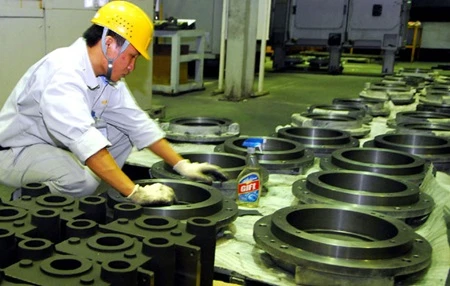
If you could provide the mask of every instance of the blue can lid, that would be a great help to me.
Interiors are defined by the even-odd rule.
[[[259,149],[264,142],[264,139],[262,138],[249,138],[245,140],[244,139],[243,146],[245,147],[249,147],[258,148],[259,146]]]

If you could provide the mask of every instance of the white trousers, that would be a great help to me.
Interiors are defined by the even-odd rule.
[[[51,192],[56,194],[60,193],[70,195],[76,197],[80,197],[94,194],[101,181],[87,166],[81,164],[74,154],[69,151],[46,144],[37,144],[22,148],[13,148],[6,150],[0,152],[0,183],[13,187],[20,187],[30,183],[42,183],[48,186]],[[114,158],[119,166],[122,167],[131,152],[132,146],[129,138],[113,126],[108,125],[108,139],[112,145],[108,150]]]

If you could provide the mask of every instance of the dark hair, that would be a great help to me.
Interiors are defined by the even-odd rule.
[[[95,45],[101,40],[103,32],[104,27],[94,24],[86,30],[83,34],[83,38],[85,39],[87,44],[89,47],[93,47]],[[112,37],[116,40],[117,44],[121,47],[125,42],[125,39],[121,36],[114,32],[115,31],[108,30],[108,31],[107,35]]]

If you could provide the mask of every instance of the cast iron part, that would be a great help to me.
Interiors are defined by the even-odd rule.
[[[396,179],[388,176],[368,172],[340,170],[342,171],[322,171],[309,174],[306,179],[297,180],[292,187],[292,193],[298,198],[301,203],[308,204],[329,204],[338,206],[355,207],[368,211],[376,211],[394,217],[403,221],[412,226],[416,226],[424,223],[432,211],[434,204],[432,197],[420,191],[419,186],[410,182]]]
[[[366,141],[363,146],[368,147],[386,148],[410,153],[418,156],[428,161],[432,162],[434,167],[439,171],[443,171],[450,170],[450,139],[442,137],[428,135],[414,134],[384,134],[376,136],[373,140]]]
[[[443,113],[450,114],[450,104],[444,104],[426,103],[419,103],[416,108],[417,111],[425,111],[438,112]]]
[[[308,113],[317,114],[329,114],[346,115],[351,116],[362,119],[363,123],[368,123],[372,120],[371,116],[367,114],[366,109],[361,107],[341,104],[329,104],[327,105],[313,105],[308,107]]]
[[[245,166],[246,162],[244,156],[228,153],[205,153],[185,152],[180,154],[183,158],[188,159],[192,162],[205,162],[219,166],[226,173],[228,180],[224,181],[214,179],[214,173],[211,176],[214,180],[212,186],[220,190],[225,197],[225,198],[234,199],[236,198],[236,193],[237,183],[236,179]],[[153,178],[157,178],[183,180],[188,180],[180,175],[168,164],[162,160],[153,164],[150,170],[151,176]],[[269,175],[267,169],[262,169],[262,183],[267,183]]]
[[[420,123],[398,123],[396,126],[396,133],[403,134],[418,134],[425,135],[438,136],[448,138],[450,138],[450,124],[442,124],[426,122]]]
[[[359,282],[369,282],[379,283],[369,285],[393,285],[395,276],[408,275],[424,270],[430,265],[432,248],[428,241],[416,233],[411,227],[399,220],[381,213],[365,211],[354,208],[349,208],[319,204],[301,205],[283,208],[268,216],[263,217],[255,223],[253,235],[257,245],[265,251],[277,262],[279,266],[295,273],[295,283],[303,285],[363,285]]]
[[[238,208],[236,202],[231,199],[224,198],[223,194],[216,188],[204,184],[182,180],[166,179],[148,179],[135,181],[136,184],[144,185],[158,183],[171,187],[174,191],[178,200],[174,205],[168,206],[143,206],[143,214],[150,215],[158,215],[170,217],[181,220],[185,220],[194,217],[202,217],[217,222],[217,227],[221,228],[231,223],[237,218],[238,212]],[[108,204],[112,209],[116,204],[123,203],[129,203],[129,200],[110,187],[107,192],[108,198]]]
[[[226,139],[239,136],[240,131],[239,124],[229,119],[212,117],[180,117],[161,124],[161,128],[166,132],[166,138],[169,140],[179,142],[202,143],[211,143],[211,144],[224,142]]]
[[[24,259],[17,263],[5,269],[6,278],[14,279],[15,282],[29,283],[32,285],[48,286],[71,285],[149,285],[152,278],[152,273],[143,269],[133,268],[124,261],[107,261],[101,265],[85,258],[72,255],[55,255],[44,260],[38,261],[33,261],[28,259]]]
[[[395,120],[396,124],[405,123],[425,123],[423,122],[433,123],[446,124],[450,123],[450,114],[443,113],[439,112],[421,111],[406,111],[402,112],[397,112]]]
[[[277,135],[279,137],[296,141],[302,144],[307,148],[313,150],[315,156],[320,157],[324,156],[338,149],[343,148],[355,147],[359,146],[359,140],[351,136],[350,133],[341,130],[315,127],[287,127],[278,130]]]
[[[41,183],[30,183],[23,186],[21,188],[21,196],[26,196],[37,197],[46,194],[50,193],[50,191],[49,187]]]
[[[350,133],[352,137],[360,138],[370,134],[370,127],[363,124],[362,119],[352,116],[347,115],[329,114],[316,114],[306,113],[298,114],[296,113],[291,115],[291,122],[293,126],[298,127],[316,127],[336,129],[346,131]]]
[[[142,242],[142,251],[145,255],[152,256],[151,265],[151,270],[155,271],[156,285],[197,285],[198,277],[202,277],[200,285],[211,285],[213,279],[216,238],[216,231],[217,227],[214,221],[200,217],[195,217],[187,219],[185,224],[181,223],[177,220],[166,216],[143,215],[133,220],[126,215],[122,217],[117,213],[117,219],[109,224],[100,226],[103,232],[109,232],[120,233],[132,236]],[[125,214],[122,209],[121,215]],[[158,263],[163,261],[163,265]],[[176,275],[172,274],[176,270]],[[171,281],[175,283],[168,283]]]
[[[360,107],[364,107],[367,109],[367,113],[371,115],[372,116],[387,116],[390,114],[390,110],[384,106],[386,101],[382,99],[378,99],[372,98],[374,99],[366,98],[359,97],[357,98],[337,98],[333,99],[332,103],[335,104],[347,105]]]
[[[335,151],[330,155],[320,159],[320,166],[322,170],[344,170],[365,171],[379,174],[388,175],[395,178],[412,182],[418,185],[420,185],[426,175],[429,165],[424,159],[406,152],[380,148],[344,148]]]
[[[257,148],[255,151],[259,164],[263,167],[267,169],[269,173],[283,173],[296,174],[303,173],[314,164],[314,155],[312,150],[306,149],[304,145],[298,142],[283,138],[258,136],[264,140],[264,142],[261,146],[261,151]],[[247,149],[243,145],[244,141],[251,137],[247,136],[241,136],[236,138],[231,138],[227,140],[222,144],[215,147],[215,152],[220,152],[231,153],[243,156],[247,155]]]

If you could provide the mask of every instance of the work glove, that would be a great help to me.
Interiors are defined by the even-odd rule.
[[[181,175],[192,180],[207,183],[211,183],[215,180],[224,181],[228,180],[227,176],[220,167],[206,162],[202,163],[196,163],[198,162],[191,163],[187,158],[178,162],[173,168],[177,172]]]
[[[155,183],[150,185],[146,185],[143,187],[138,184],[136,184],[134,188],[132,193],[127,197],[129,199],[133,202],[137,204],[144,205],[172,205],[176,201],[176,197],[173,189],[167,186],[160,183]]]

